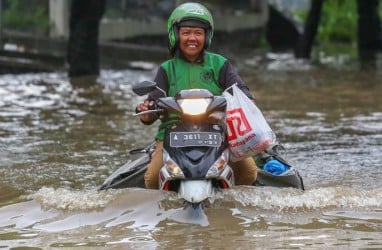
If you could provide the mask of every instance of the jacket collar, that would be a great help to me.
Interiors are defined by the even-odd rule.
[[[181,58],[181,59],[186,61],[190,63],[195,63],[200,64],[204,62],[205,52],[205,50],[202,51],[196,61],[194,62],[189,61],[179,49],[178,48],[175,54],[175,57]]]

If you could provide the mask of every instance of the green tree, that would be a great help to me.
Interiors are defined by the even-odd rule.
[[[47,33],[49,26],[49,0],[7,0],[3,2],[3,12],[2,14],[3,18],[2,22],[4,27],[10,29],[14,29],[22,31],[27,31],[43,33]]]
[[[357,30],[357,17],[358,19],[356,1],[354,0],[331,0],[324,2],[321,20],[318,31],[317,38],[322,42],[334,42],[351,44],[356,42]]]

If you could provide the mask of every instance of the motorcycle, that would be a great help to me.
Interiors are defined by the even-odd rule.
[[[229,159],[229,150],[225,130],[225,115],[226,99],[222,96],[215,96],[206,89],[196,89],[182,90],[173,97],[167,97],[164,91],[158,88],[154,82],[145,81],[133,87],[133,92],[138,95],[143,96],[156,89],[160,90],[165,96],[157,100],[154,108],[137,114],[157,113],[162,117],[167,117],[170,113],[178,115],[176,121],[166,129],[163,145],[163,165],[159,174],[159,189],[178,193],[178,197],[194,207],[198,206],[210,198],[214,197],[216,190],[232,188],[235,183],[234,173],[228,163]],[[278,154],[275,146],[256,157],[256,162],[260,167],[257,180],[253,185],[270,185],[284,187],[289,186],[304,189],[302,179],[298,172]],[[111,188],[144,187],[144,181],[143,176],[155,147],[155,143],[151,143],[147,147],[130,151],[131,154],[143,154],[143,156],[124,165],[107,178],[99,189],[102,190]],[[278,180],[274,180],[276,176],[260,169],[269,159],[276,159],[283,162],[288,168],[286,172],[278,176]]]

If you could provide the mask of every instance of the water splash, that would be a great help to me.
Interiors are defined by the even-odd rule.
[[[366,190],[340,186],[331,187],[317,188],[304,191],[296,189],[290,188],[256,187],[243,187],[232,189],[225,193],[224,198],[230,200],[237,202],[245,206],[251,206],[266,210],[291,211],[312,210],[316,210],[334,208],[350,208],[369,209],[382,208],[382,188]]]
[[[137,188],[99,191],[95,190],[77,191],[62,188],[56,189],[47,187],[43,187],[35,193],[26,197],[28,201],[18,203],[0,208],[0,212],[3,216],[0,220],[0,227],[30,228],[34,230],[50,232],[60,232],[70,230],[76,230],[82,227],[89,226],[94,226],[98,228],[114,228],[124,224],[126,228],[145,230],[153,230],[163,221],[175,221],[179,223],[186,223],[204,226],[208,226],[208,221],[206,216],[201,208],[197,209],[184,209],[184,204],[175,198],[175,193],[141,189]]]
[[[172,215],[168,218],[181,223],[194,224],[199,225],[204,227],[209,225],[209,222],[206,214],[205,213],[203,206],[201,204],[196,207],[191,206],[187,206],[183,209],[178,209],[177,212],[172,214]]]
[[[23,228],[33,232],[62,232],[67,231],[76,232],[84,227],[93,228],[88,230],[98,230],[105,231],[117,228],[125,228],[129,230],[152,231],[172,225],[192,224],[196,226],[207,227],[216,224],[217,219],[213,216],[228,216],[226,220],[239,220],[238,225],[246,226],[257,225],[266,228],[273,221],[305,224],[321,214],[332,217],[345,216],[361,216],[381,220],[382,194],[382,189],[363,190],[346,187],[338,187],[316,188],[305,191],[289,188],[255,187],[239,187],[226,191],[218,192],[217,197],[210,204],[206,204],[205,210],[188,207],[184,208],[184,204],[177,199],[175,193],[152,190],[139,189],[109,190],[99,192],[95,190],[75,191],[60,188],[56,189],[44,187],[26,198],[31,200],[7,206],[0,208],[0,228]],[[359,212],[354,215],[355,211]]]
[[[33,199],[41,205],[43,209],[53,209],[71,211],[88,210],[94,210],[106,207],[106,205],[117,198],[122,192],[122,190],[108,190],[100,192],[97,190],[79,191],[75,191],[67,189],[62,188],[56,189],[48,187],[43,187],[35,193],[28,196],[27,199]]]

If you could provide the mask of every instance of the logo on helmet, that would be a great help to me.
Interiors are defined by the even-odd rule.
[[[186,11],[188,13],[198,15],[202,15],[207,14],[203,11],[205,10],[199,9],[194,9]]]

